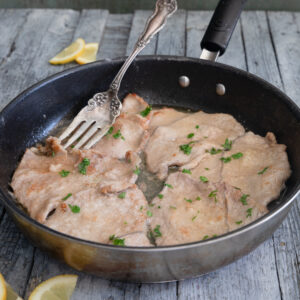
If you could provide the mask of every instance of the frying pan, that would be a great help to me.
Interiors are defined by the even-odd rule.
[[[61,120],[71,119],[94,93],[108,89],[109,84],[125,59],[101,61],[67,70],[42,81],[25,91],[13,100],[0,114],[0,191],[2,203],[21,230],[33,244],[76,269],[111,279],[136,282],[159,282],[176,280],[198,276],[230,263],[248,253],[269,237],[281,223],[286,216],[299,190],[300,180],[300,157],[297,152],[300,147],[300,111],[293,101],[278,89],[267,82],[247,72],[212,61],[170,56],[144,56],[137,59],[129,69],[123,80],[119,96],[123,97],[130,92],[134,92],[145,98],[149,103],[214,113],[219,112],[231,114],[249,130],[264,136],[269,131],[275,133],[279,143],[287,144],[287,151],[292,170],[292,174],[279,198],[269,205],[269,213],[249,225],[213,239],[180,245],[153,248],[121,247],[91,242],[66,235],[48,228],[32,219],[21,209],[11,196],[9,182],[26,148],[44,140]],[[240,13],[244,1],[222,1],[218,6],[202,42],[205,58],[216,58],[219,54],[223,54]],[[184,74],[190,79],[190,85],[183,89],[178,83],[178,78]],[[227,92],[223,95],[216,94],[216,86],[219,82],[225,86]]]

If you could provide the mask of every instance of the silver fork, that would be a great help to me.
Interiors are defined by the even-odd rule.
[[[116,117],[118,117],[122,108],[122,105],[117,95],[119,90],[122,78],[134,59],[139,53],[149,42],[152,37],[163,28],[168,17],[172,15],[177,9],[177,4],[176,0],[158,0],[153,14],[147,21],[144,31],[140,36],[132,52],[128,57],[110,85],[109,89],[107,91],[95,94],[88,102],[88,103],[77,115],[65,131],[60,135],[59,140],[62,141],[69,137],[63,147],[66,148],[73,144],[75,149],[83,147],[83,149],[89,149],[103,137],[115,121]]]

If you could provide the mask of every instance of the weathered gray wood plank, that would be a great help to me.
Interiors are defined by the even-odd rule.
[[[271,32],[273,39],[279,65],[286,93],[300,106],[300,63],[299,59],[300,53],[300,13],[274,12],[270,12],[268,13],[270,24]]]
[[[109,12],[106,10],[93,9],[91,10],[82,10],[79,21],[74,34],[73,39],[82,38],[84,39],[86,43],[96,42],[100,42],[101,41],[105,26]]]
[[[134,14],[130,33],[127,45],[126,53],[127,57],[132,51],[140,35],[143,31],[145,27],[146,22],[153,12],[152,11],[148,11],[136,10]],[[157,35],[155,35],[145,49],[144,48],[140,54],[141,55],[151,55],[155,54],[157,39]]]
[[[300,42],[300,13],[291,13],[279,12],[277,13],[269,12],[268,16],[271,34],[273,41],[282,78],[285,91],[299,106],[300,64],[299,60],[300,52],[299,46]],[[298,196],[287,218],[275,233],[274,238],[275,251],[277,259],[278,273],[283,299],[300,299],[300,287],[299,285],[300,279],[300,200]]]
[[[1,34],[0,45],[0,66],[2,61],[13,52],[14,48],[14,41],[20,29],[26,20],[28,14],[29,14],[30,10],[12,10],[10,9],[6,10],[2,9],[0,12],[0,30]]]
[[[22,233],[18,230],[11,220],[7,213],[6,213],[0,223],[0,239],[1,243],[0,250],[0,271],[4,276],[6,280],[18,293],[22,295],[26,287],[28,274],[30,273],[32,264],[34,248],[24,237]]]
[[[299,203],[292,208],[291,212],[280,228],[273,234],[275,257],[277,270],[281,293],[283,299],[300,299],[300,294],[299,279],[300,277],[298,256],[300,253],[299,249],[300,241],[300,237],[299,233],[300,227],[299,217],[300,219]],[[281,79],[275,53],[272,44],[270,33],[268,30],[268,21],[265,12],[246,12],[242,18],[243,29],[245,40],[249,70],[258,75],[282,89],[283,85]],[[300,52],[296,43],[290,48],[294,50],[288,53],[294,52],[295,56],[286,58],[290,65],[297,64],[298,59]],[[285,25],[291,25],[292,22],[279,25],[271,23],[271,32],[278,35],[280,26],[284,27],[287,33],[290,34],[290,27]],[[285,71],[296,75],[294,68]],[[288,20],[292,21],[293,19],[286,16],[280,20]],[[284,83],[291,84],[289,78],[285,78]],[[297,37],[295,30],[291,36]],[[295,83],[294,76],[291,76],[294,83]],[[295,52],[296,48],[298,51],[298,56]],[[275,44],[275,49],[277,49],[276,41]],[[273,29],[273,25],[278,26]],[[298,85],[300,84],[300,80],[298,80]]]
[[[117,15],[109,15],[109,17],[105,28],[104,35],[102,39],[100,45],[100,49],[97,58],[100,59],[110,59],[123,56],[125,55],[127,44],[129,34],[132,21],[132,14],[119,14]]]
[[[189,11],[187,18],[186,33],[187,35],[186,56],[191,57],[199,58],[201,53],[200,43],[207,27],[212,16],[212,12],[208,11]],[[246,69],[246,63],[244,57],[244,50],[241,32],[241,27],[240,23],[238,23],[232,37],[227,50],[224,55],[220,57],[218,61],[222,63],[228,64],[242,69]]]
[[[212,13],[211,11],[190,11],[187,13],[186,32],[187,37],[186,50],[186,56],[195,58],[199,58],[201,53],[201,49],[200,44],[202,38],[209,23]]]
[[[265,12],[244,12],[241,18],[242,25],[244,36],[248,66],[250,72],[255,74],[265,79],[273,84],[279,88],[282,88],[282,85],[276,60],[275,54],[272,45],[267,23],[266,15]]]
[[[34,57],[33,58],[31,63],[31,67],[27,70],[24,82],[21,86],[23,90],[24,89],[37,82],[49,76],[58,72],[62,71],[65,67],[64,65],[51,65],[48,61],[59,52],[68,45],[72,42],[73,38],[74,31],[76,27],[79,17],[79,12],[72,10],[57,10],[49,26],[45,35],[38,41],[39,45]]]
[[[142,284],[140,290],[140,298],[138,299],[153,300],[151,299],[160,300],[172,300],[177,299],[177,282],[170,282],[172,283],[154,284]]]
[[[156,54],[161,55],[172,55],[185,56],[185,35],[186,15],[186,11],[178,10],[172,17],[168,19],[167,23],[163,29],[159,32],[157,45]]]
[[[178,297],[180,300],[189,299],[213,300],[228,299],[239,300],[237,299],[260,300],[271,300],[280,299],[280,293],[277,281],[276,267],[274,263],[272,255],[273,251],[272,241],[271,243],[266,242],[244,258],[228,266],[196,279],[179,282]]]
[[[46,11],[42,10],[34,10],[27,16],[27,21],[22,28],[15,42],[15,49],[7,59],[0,67],[0,93],[1,97],[0,102],[0,110],[29,83],[30,79],[25,75],[34,67],[32,64],[40,49],[40,44],[47,34],[47,31],[50,25],[56,17],[58,12],[54,10],[50,10]],[[43,53],[48,53],[46,47]]]

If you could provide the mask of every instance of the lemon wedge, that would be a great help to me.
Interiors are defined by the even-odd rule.
[[[54,57],[48,61],[52,64],[65,64],[75,60],[75,59],[83,53],[85,46],[85,42],[83,39],[79,38],[77,40],[70,45],[64,49]]]
[[[76,58],[76,62],[80,64],[84,64],[89,63],[96,61],[96,56],[98,51],[99,45],[98,43],[87,43],[84,48],[83,53],[82,51],[81,55]]]
[[[74,275],[60,275],[51,278],[43,282],[36,287],[31,294],[27,300],[69,300],[75,288],[77,281],[78,276]]]
[[[0,274],[0,300],[6,300],[7,293],[5,281],[1,273]]]

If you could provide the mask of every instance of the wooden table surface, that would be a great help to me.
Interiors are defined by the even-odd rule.
[[[23,90],[37,81],[74,65],[58,66],[51,66],[47,60],[75,39],[82,36],[87,42],[100,42],[98,59],[109,59],[126,55],[130,52],[151,11],[137,11],[133,14],[111,14],[104,10],[51,10],[39,9],[23,10],[0,10],[0,110]],[[160,284],[129,284],[109,281],[80,273],[77,287],[71,299],[246,299],[250,300],[300,299],[300,200],[298,199],[284,222],[271,238],[247,256],[228,266],[196,279]],[[300,13],[251,11],[243,13],[235,31],[226,54],[219,61],[251,72],[267,80],[285,92],[300,106]],[[33,246],[23,237],[0,204],[0,271],[11,285],[25,298],[39,282],[55,275],[77,272],[49,257]],[[200,53],[199,43],[213,12],[179,10],[168,22],[167,26],[148,46],[141,54],[160,54],[199,57]]]

